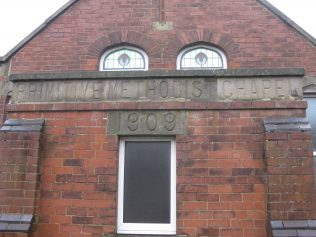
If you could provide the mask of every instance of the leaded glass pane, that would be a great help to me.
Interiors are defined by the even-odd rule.
[[[127,48],[123,48],[118,50],[117,50],[108,54],[105,58],[103,64],[103,70],[129,70],[138,69],[142,70],[145,69],[145,60],[143,55],[139,52],[135,50]]]
[[[200,69],[198,68],[205,69],[219,69],[224,68],[222,56],[217,52],[211,49],[207,48],[199,47],[200,48],[195,48],[184,53],[182,57],[181,58],[181,69]]]

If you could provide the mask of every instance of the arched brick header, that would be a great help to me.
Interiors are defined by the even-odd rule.
[[[228,59],[228,66],[231,68],[239,67],[237,58],[241,56],[240,48],[238,44],[234,42],[232,38],[228,35],[206,29],[202,29],[200,30],[188,31],[176,33],[173,38],[171,36],[165,51],[166,53],[166,57],[172,58],[176,58],[179,53],[183,48],[199,43],[203,43],[212,45],[218,47],[225,52]]]
[[[150,37],[144,34],[134,31],[115,31],[117,32],[112,32],[104,36],[99,38],[89,47],[87,55],[87,59],[99,59],[103,52],[109,48],[123,43],[132,45],[137,46],[141,48],[149,55],[154,51],[155,45],[155,41]]]

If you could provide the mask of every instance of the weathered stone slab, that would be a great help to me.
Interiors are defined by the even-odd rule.
[[[302,79],[298,77],[279,77],[275,78],[271,77],[262,77],[260,78],[183,78],[147,79],[87,80],[79,80],[25,81],[16,81],[14,84],[12,103],[16,104],[23,103],[40,103],[63,102],[96,102],[117,101],[121,102],[128,101],[152,101],[156,102],[169,101],[222,101],[245,100],[261,100],[282,99],[293,100],[302,98]]]
[[[259,100],[282,99],[293,99],[302,98],[303,94],[302,89],[302,79],[293,77],[295,78],[224,78],[218,79],[218,95],[220,100]]]
[[[119,112],[110,112],[108,118],[108,134],[119,135],[169,135],[186,134],[186,113],[183,111],[121,111]]]
[[[180,101],[195,100],[215,100],[217,96],[216,80],[196,79],[159,79],[137,80],[130,79],[128,80],[83,80],[61,81],[45,81],[19,82],[15,83],[12,101],[14,103],[47,102],[79,102],[108,101],[161,101],[176,100]]]

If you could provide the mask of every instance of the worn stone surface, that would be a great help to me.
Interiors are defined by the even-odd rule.
[[[291,99],[302,98],[302,86],[300,78],[237,78],[232,79],[224,78],[222,79],[218,79],[218,95],[220,100],[244,100],[279,99]]]
[[[9,71],[10,65],[10,64],[8,61],[7,63],[6,63],[1,64],[0,62],[0,76],[7,76]],[[0,60],[1,62],[1,58]]]
[[[65,72],[43,73],[11,74],[9,79],[12,81],[39,80],[54,80],[77,79],[81,79],[86,80],[87,78],[94,79],[116,79],[137,78],[141,79],[160,78],[210,78],[224,77],[226,78],[249,77],[302,77],[305,73],[304,69],[300,68],[286,68],[264,69],[258,69],[248,68],[246,69],[228,69],[206,70],[162,70],[140,71],[129,71],[128,73],[120,71],[106,71],[102,72],[96,71],[85,71]]]
[[[172,30],[173,28],[173,22],[153,22],[153,29],[156,30],[161,31]]]
[[[108,134],[125,135],[169,135],[186,134],[186,119],[186,112],[180,111],[167,111],[169,112],[161,111],[123,111],[119,112],[110,112],[108,118]]]
[[[93,80],[71,81],[51,81],[45,82],[41,81],[37,82],[20,82],[15,84],[12,102],[17,103],[42,102],[77,102],[106,101],[163,101],[176,100],[180,101],[193,100],[215,100],[217,96],[216,80],[194,79],[185,80],[169,79],[150,79],[146,80]]]
[[[261,100],[282,99],[293,100],[302,98],[302,93],[301,78],[297,77],[292,78],[282,78],[265,77],[261,78],[221,78],[171,79],[143,79],[101,80],[75,80],[53,81],[21,81],[14,83],[12,103],[69,102],[132,101],[188,101],[217,101],[222,100],[226,101],[239,100]]]
[[[9,92],[13,90],[13,83],[9,81],[0,81],[0,95],[4,95],[4,96],[8,94]]]

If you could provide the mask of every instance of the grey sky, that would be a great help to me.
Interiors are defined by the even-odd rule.
[[[1,26],[0,49],[0,56],[4,55],[9,51],[30,33],[42,23],[59,8],[69,0],[0,0],[0,18]],[[315,12],[316,6],[316,0],[269,0],[272,4],[293,20],[299,25],[316,38],[316,16]]]

